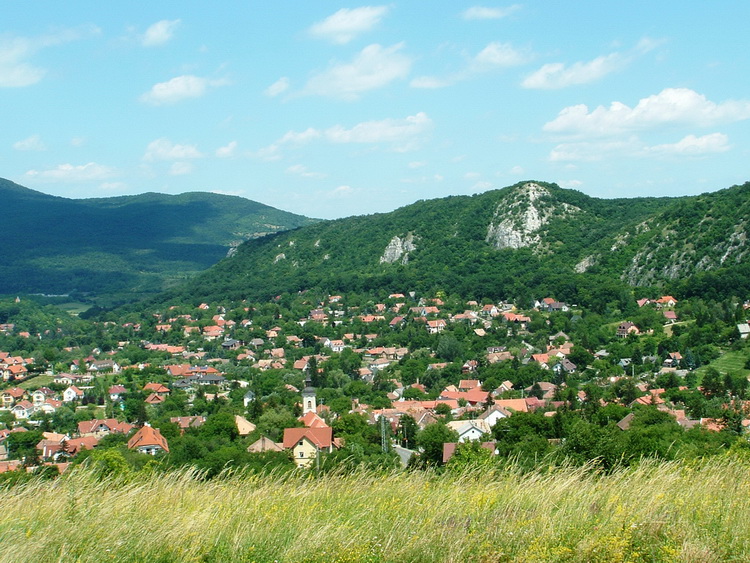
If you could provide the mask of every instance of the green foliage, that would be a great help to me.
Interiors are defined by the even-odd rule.
[[[213,264],[225,256],[230,244],[280,230],[298,227],[315,221],[241,198],[208,193],[188,193],[175,196],[154,193],[110,198],[75,200],[49,196],[0,179],[0,202],[3,208],[15,210],[5,218],[4,266],[0,272],[0,285],[7,293],[36,293],[61,294],[74,292],[80,297],[91,297],[92,292],[105,304],[118,300],[129,300],[164,289]]]

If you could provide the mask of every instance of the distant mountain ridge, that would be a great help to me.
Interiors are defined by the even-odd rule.
[[[550,293],[561,299],[584,303],[596,292],[605,293],[613,304],[631,297],[635,286],[672,287],[710,272],[744,272],[748,267],[747,223],[750,216],[750,183],[699,196],[648,198],[598,199],[545,182],[524,182],[473,196],[457,196],[418,202],[388,213],[329,221],[243,243],[235,254],[164,297],[191,299],[249,298],[262,300],[279,294],[317,288],[333,292],[370,290],[405,291],[409,290],[454,292],[467,297],[527,298]]]
[[[199,192],[170,195],[152,193],[107,198],[71,199],[48,195],[0,178],[0,206],[5,212],[3,222],[4,232],[1,245],[4,266],[0,270],[0,294],[27,293],[76,294],[127,300],[160,291],[217,262],[245,240],[314,223],[316,220],[279,210],[241,197]]]

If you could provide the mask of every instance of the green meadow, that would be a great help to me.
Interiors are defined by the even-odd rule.
[[[88,469],[79,469],[54,481],[36,481],[3,490],[0,518],[0,561],[228,562],[273,561],[299,562],[364,561],[378,562],[551,561],[635,562],[640,561],[747,561],[750,557],[750,463],[741,456],[728,455],[696,463],[644,462],[633,468],[603,473],[590,466],[581,468],[547,468],[525,473],[513,466],[502,469],[476,467],[460,472],[359,472],[318,476],[305,473],[280,476],[227,474],[208,480],[191,471],[169,473],[145,472],[103,479]]]

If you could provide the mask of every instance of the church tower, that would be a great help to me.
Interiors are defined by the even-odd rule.
[[[317,413],[316,396],[316,390],[312,387],[309,375],[305,382],[305,387],[301,393],[302,397],[302,414],[303,416],[308,412]]]

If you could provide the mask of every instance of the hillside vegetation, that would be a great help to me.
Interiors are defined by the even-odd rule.
[[[421,201],[389,213],[330,221],[244,243],[234,255],[168,296],[183,300],[203,300],[227,298],[266,299],[285,292],[291,293],[315,288],[331,292],[395,291],[442,292],[477,298],[512,299],[525,304],[534,295],[554,293],[561,300],[584,305],[601,300],[617,303],[632,297],[634,287],[649,286],[691,295],[701,292],[717,299],[748,288],[747,218],[750,214],[750,183],[702,196],[675,198],[598,199],[542,182],[528,182],[483,194]]]
[[[165,289],[212,265],[227,255],[229,249],[248,239],[315,222],[309,219],[242,198],[209,193],[187,193],[175,196],[151,193],[133,196],[76,200],[46,195],[0,178],[0,207],[6,210],[2,248],[3,267],[0,271],[0,286],[5,294],[43,293],[50,294],[69,294],[106,303],[131,300]]]
[[[100,479],[93,471],[79,470],[60,479],[53,485],[41,481],[4,491],[0,528],[3,546],[0,561],[207,561],[320,561],[427,561],[746,561],[750,555],[750,468],[741,456],[727,456],[695,464],[645,462],[637,467],[602,475],[591,467],[547,469],[524,474],[511,466],[497,471],[477,467],[441,474],[430,472],[359,472],[318,477],[307,475],[266,476],[231,474],[207,482],[191,471]]]

